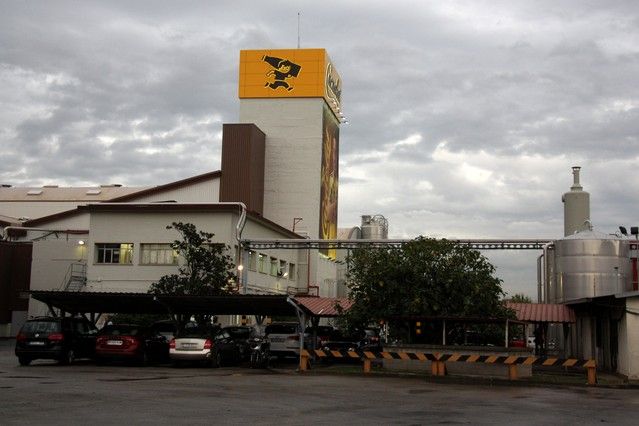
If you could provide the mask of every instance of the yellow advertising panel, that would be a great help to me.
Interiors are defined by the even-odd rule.
[[[319,235],[321,239],[337,239],[338,209],[338,182],[339,160],[339,129],[338,122],[325,105],[323,115],[323,125],[321,179],[320,194],[320,224]],[[329,258],[336,259],[336,253],[335,249],[322,250]]]
[[[325,99],[335,115],[339,113],[341,97],[341,79],[332,64],[325,49],[279,49],[275,50],[241,50],[240,55],[239,88],[239,98],[283,98],[320,97]]]

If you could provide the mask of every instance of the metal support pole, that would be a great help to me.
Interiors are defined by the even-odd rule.
[[[446,321],[444,318],[442,324],[443,325],[442,330],[442,345],[445,346],[446,346]]]
[[[509,346],[509,321],[510,320],[506,319],[505,334],[505,347],[508,348]]]

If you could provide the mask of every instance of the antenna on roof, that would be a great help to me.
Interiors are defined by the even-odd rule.
[[[298,23],[297,40],[297,47],[299,50],[300,46],[300,12],[298,12]]]

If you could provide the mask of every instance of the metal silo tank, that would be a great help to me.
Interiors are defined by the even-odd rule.
[[[555,291],[557,302],[566,302],[581,299],[598,297],[617,294],[623,291],[630,272],[629,249],[627,241],[613,235],[608,235],[588,230],[555,241]]]
[[[361,235],[362,239],[372,239],[376,240],[388,238],[388,222],[384,216],[380,215],[376,215],[372,216],[368,215],[364,215],[362,218],[361,231]]]

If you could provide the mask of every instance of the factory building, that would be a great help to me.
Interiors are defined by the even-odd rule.
[[[580,167],[573,167],[573,186],[562,198],[564,205],[564,238],[556,240],[545,248],[541,258],[540,291],[545,302],[566,304],[572,308],[576,316],[576,323],[572,330],[561,328],[549,328],[547,336],[561,346],[564,353],[581,358],[596,360],[598,366],[609,371],[614,371],[632,379],[639,379],[639,287],[637,266],[639,229],[630,227],[630,236],[623,225],[614,235],[594,231],[590,216],[590,197],[580,183]]]
[[[240,117],[238,123],[223,124],[221,170],[157,186],[134,188],[117,185],[105,185],[87,188],[47,186],[40,188],[19,188],[4,184],[0,189],[0,223],[5,237],[0,246],[0,271],[0,291],[8,296],[0,298],[0,335],[13,335],[28,315],[45,315],[48,309],[39,302],[20,299],[17,295],[20,291],[61,289],[87,291],[144,292],[164,274],[175,273],[180,261],[169,245],[179,236],[175,230],[166,228],[173,222],[194,223],[199,230],[215,233],[214,241],[226,244],[238,268],[236,284],[239,293],[337,295],[338,264],[335,251],[292,249],[239,250],[238,239],[333,239],[337,237],[337,211],[339,128],[341,121],[341,79],[324,49],[294,49],[290,50],[249,50],[240,52],[239,78]],[[13,266],[18,257],[24,265],[19,271]]]

